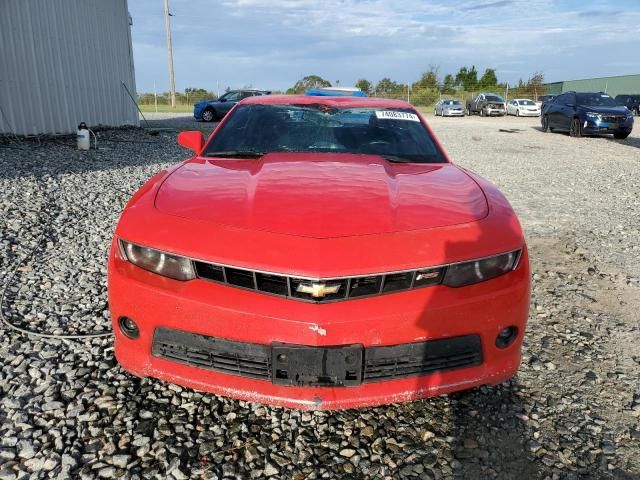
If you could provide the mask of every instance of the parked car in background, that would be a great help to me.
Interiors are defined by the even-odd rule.
[[[448,99],[442,99],[435,104],[434,109],[434,115],[449,116],[464,116],[465,113],[463,105],[458,100]]]
[[[544,104],[545,103],[553,100],[557,95],[551,94],[546,94],[548,95],[543,95],[539,96],[537,101],[536,102],[536,103],[541,111]]]
[[[491,93],[481,93],[474,99],[468,100],[466,105],[467,113],[470,116],[477,112],[481,116],[491,116],[495,115],[500,116],[505,116],[505,101],[501,96]]]
[[[303,409],[351,408],[413,400],[506,381],[518,371],[530,304],[530,271],[526,242],[515,212],[494,185],[450,161],[421,115],[407,102],[379,98],[280,95],[251,97],[240,103],[206,141],[201,131],[179,132],[177,143],[193,151],[190,158],[153,176],[128,203],[115,230],[108,266],[109,306],[113,320],[116,358],[122,367],[134,374],[241,399]]]
[[[513,99],[508,102],[506,106],[506,111],[507,115],[524,116],[540,116],[540,108],[536,103],[529,99]]]
[[[615,100],[618,105],[624,106],[630,110],[637,115],[640,115],[640,94],[620,94],[615,97]]]
[[[634,120],[633,113],[623,106],[617,104],[611,96],[601,92],[583,93],[567,92],[558,96],[551,102],[545,103],[541,118],[542,129],[546,132],[557,130],[569,131],[571,136],[578,137],[587,134],[613,134],[615,138],[622,139],[627,138],[632,130]]]
[[[256,96],[267,95],[272,93],[268,91],[256,90],[233,90],[226,93],[217,99],[202,100],[194,105],[194,119],[208,122],[217,121],[222,119],[236,103],[245,98]]]

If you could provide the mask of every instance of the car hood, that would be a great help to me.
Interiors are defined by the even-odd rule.
[[[626,114],[630,111],[624,106],[607,107],[593,106],[582,106],[581,104],[580,109],[586,112],[593,112],[603,114],[613,114],[617,115]]]
[[[472,222],[484,218],[488,212],[485,196],[475,181],[460,168],[452,164],[393,164],[378,156],[366,155],[332,154],[271,153],[257,160],[197,158],[187,162],[173,172],[159,188],[155,201],[155,207],[163,213],[205,222],[212,222],[240,228],[317,238],[340,237],[425,229]]]

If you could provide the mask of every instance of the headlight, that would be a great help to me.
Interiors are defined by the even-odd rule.
[[[195,278],[195,273],[191,262],[189,259],[120,240],[120,243],[123,253],[128,261],[141,268],[157,274],[177,280],[184,281]]]
[[[478,260],[450,265],[447,270],[442,284],[452,287],[461,287],[492,279],[513,270],[517,264],[520,253],[518,250]]]

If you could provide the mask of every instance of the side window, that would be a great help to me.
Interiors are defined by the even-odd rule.
[[[241,99],[247,98],[254,95],[253,94],[252,92],[242,92],[240,96],[240,100]]]
[[[567,94],[562,94],[558,96],[557,96],[553,102],[554,103],[560,105],[566,103],[567,99]]]
[[[239,101],[240,99],[240,92],[229,92],[225,97],[227,101]]]
[[[567,98],[565,101],[565,103],[572,104],[576,104],[576,98],[575,94],[568,94]]]

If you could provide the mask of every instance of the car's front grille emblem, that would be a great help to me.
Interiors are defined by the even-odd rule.
[[[340,288],[340,284],[312,283],[299,283],[296,289],[297,292],[311,295],[314,298],[324,298],[326,295],[338,293]]]

